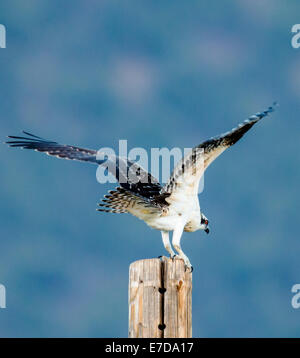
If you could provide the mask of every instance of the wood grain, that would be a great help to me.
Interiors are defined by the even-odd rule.
[[[159,291],[161,284],[161,271],[162,265],[160,259],[146,259],[131,263],[129,270],[129,338],[162,338],[164,332],[159,328],[162,323],[162,295]]]
[[[184,262],[180,259],[172,259],[163,257],[163,276],[164,286],[166,290],[164,296],[164,323],[166,327],[164,331],[164,338],[192,338],[192,274],[189,270],[185,270]]]
[[[172,259],[164,257],[161,259],[147,259],[134,262],[130,265],[129,272],[129,338],[192,338],[192,274],[189,270],[185,271],[184,262],[180,259]]]

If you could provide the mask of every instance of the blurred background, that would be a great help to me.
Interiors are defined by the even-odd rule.
[[[7,49],[0,49],[0,131],[3,142],[8,134],[17,135],[23,129],[49,139],[89,148],[112,147],[117,151],[119,139],[127,139],[129,148],[142,147],[150,151],[152,147],[191,147],[210,137],[228,131],[254,112],[265,110],[276,99],[280,104],[275,113],[257,125],[236,145],[222,155],[206,172],[204,192],[200,196],[201,207],[210,220],[211,232],[208,236],[202,231],[183,235],[182,246],[194,265],[193,282],[193,336],[201,337],[300,337],[300,310],[291,308],[292,286],[300,282],[299,193],[300,169],[299,143],[300,81],[300,51],[291,47],[291,26],[299,23],[300,3],[265,0],[198,1],[76,0],[70,2],[55,0],[2,0],[0,4],[0,23],[7,27]],[[155,257],[165,253],[159,232],[149,229],[144,223],[129,215],[101,214],[95,210],[100,198],[115,185],[100,185],[96,180],[96,166],[51,158],[39,153],[0,146],[0,281],[7,289],[7,308],[0,310],[0,337],[126,337],[128,320],[127,288],[129,264],[134,260]]]

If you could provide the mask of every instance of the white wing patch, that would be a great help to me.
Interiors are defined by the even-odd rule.
[[[246,120],[237,127],[222,135],[210,139],[202,143],[193,149],[175,168],[168,182],[162,190],[162,193],[168,193],[172,194],[165,200],[170,203],[178,194],[180,195],[182,191],[187,195],[197,195],[198,188],[201,177],[209,165],[223,152],[238,141],[252,126],[270,113],[274,111],[274,107],[278,104],[275,103],[263,112],[257,113]]]

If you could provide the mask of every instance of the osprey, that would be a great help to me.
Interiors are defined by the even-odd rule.
[[[136,163],[126,158],[116,156],[105,159],[99,159],[97,151],[68,145],[62,145],[56,142],[47,140],[24,131],[22,132],[28,137],[7,136],[15,140],[6,142],[12,147],[20,147],[26,149],[31,149],[64,159],[78,160],[106,166],[108,162],[115,165],[107,167],[109,171],[113,172],[120,184],[116,190],[110,191],[99,205],[98,211],[114,213],[130,213],[142,220],[151,227],[161,231],[162,239],[165,248],[172,257],[176,257],[173,247],[177,253],[179,258],[183,259],[186,267],[192,270],[191,263],[182,250],[180,243],[183,232],[191,232],[202,230],[209,234],[209,221],[200,209],[198,197],[198,188],[201,177],[206,169],[221,153],[234,144],[256,123],[273,111],[276,104],[276,102],[266,110],[251,116],[235,128],[224,134],[205,141],[197,146],[178,163],[167,183],[163,187],[155,178]],[[172,243],[172,248],[169,237],[169,232],[173,232]],[[114,171],[109,168],[114,167]],[[135,180],[129,179],[134,177]]]

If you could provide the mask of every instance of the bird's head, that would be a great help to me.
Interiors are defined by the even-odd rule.
[[[209,221],[206,216],[202,213],[201,212],[201,216],[200,229],[204,230],[207,234],[210,232],[209,223]]]

